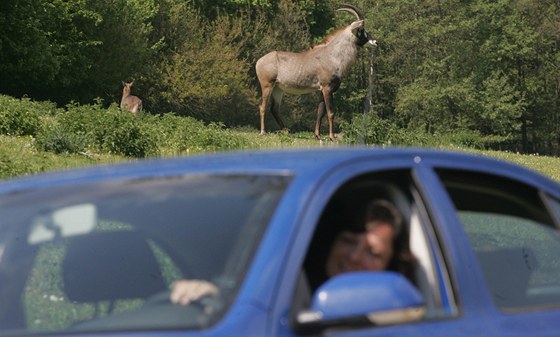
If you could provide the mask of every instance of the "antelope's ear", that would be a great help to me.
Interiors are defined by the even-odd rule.
[[[357,20],[359,21],[354,21],[350,26],[351,30],[354,31],[359,28],[364,26],[364,20]]]
[[[122,85],[125,86],[127,84],[123,81],[122,80]]]

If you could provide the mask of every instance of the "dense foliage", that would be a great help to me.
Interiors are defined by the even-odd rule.
[[[14,135],[31,134],[42,140],[41,146],[57,151],[67,148],[83,149],[92,146],[127,155],[144,156],[156,151],[144,128],[151,123],[185,118],[185,125],[196,122],[220,128],[243,125],[258,126],[257,105],[259,93],[254,72],[255,61],[268,51],[277,49],[299,51],[319,42],[325,35],[353,20],[350,15],[333,11],[340,2],[332,0],[224,0],[214,1],[192,0],[1,0],[0,9],[0,93],[31,98],[28,109],[13,111],[3,106],[0,111],[0,133]],[[357,142],[424,143],[424,139],[453,136],[453,141],[466,142],[478,147],[555,154],[560,153],[560,6],[556,0],[485,0],[451,1],[353,0],[366,16],[366,28],[379,42],[378,48],[361,50],[359,58],[336,95],[338,130]],[[312,131],[317,96],[286,97],[283,114],[291,131]],[[147,114],[137,120],[128,115],[121,116],[112,104],[120,101],[121,81],[135,79],[133,94],[142,97]],[[56,127],[42,131],[33,106],[33,100],[48,100],[55,103],[49,109],[64,108],[66,118],[56,117]],[[96,135],[86,132],[89,118],[94,121],[98,113],[107,114],[106,125],[130,125],[125,129]],[[99,104],[97,108],[88,119],[80,109],[80,104]],[[372,100],[371,109],[363,109],[364,98],[370,95]],[[21,120],[6,122],[6,114],[14,113]],[[278,127],[268,118],[269,131]]]
[[[327,141],[320,142],[314,139],[312,132],[275,132],[263,137],[251,127],[227,128],[217,123],[204,123],[191,117],[167,113],[156,116],[148,114],[138,116],[122,113],[114,104],[104,109],[101,102],[81,105],[74,103],[60,109],[50,102],[35,102],[28,99],[17,99],[0,94],[0,179],[77,167],[126,161],[147,157],[169,157],[223,151],[285,148],[294,147],[334,147],[365,143],[386,146],[397,145],[422,146],[474,152],[508,160],[538,171],[560,181],[560,157],[533,155],[523,155],[505,151],[479,150],[484,147],[478,134],[466,131],[441,134],[412,133],[399,128],[389,120],[377,118],[374,114],[356,114],[351,121],[342,123],[338,142],[334,143]]]
[[[242,128],[227,128],[221,123],[212,122],[206,123],[189,116],[179,116],[173,113],[167,113],[159,115],[123,113],[115,103],[106,108],[99,102],[88,104],[71,103],[62,108],[56,108],[52,102],[35,102],[28,99],[17,99],[10,96],[0,95],[0,144],[12,142],[13,138],[26,140],[30,148],[39,153],[50,153],[64,155],[82,155],[87,157],[116,156],[128,158],[163,157],[208,152],[249,149],[274,146],[252,129]],[[275,144],[293,145],[300,137],[286,137],[274,137]],[[303,143],[316,144],[310,133],[301,138]]]
[[[244,127],[228,128],[222,123],[202,121],[189,116],[179,116],[173,112],[156,115],[145,113],[140,114],[124,113],[114,103],[105,108],[101,101],[91,104],[71,103],[62,108],[58,108],[49,101],[40,102],[0,95],[0,135],[5,142],[7,137],[28,139],[30,147],[41,153],[47,153],[92,156],[111,155],[129,158],[162,157],[207,152],[276,147],[280,145],[292,146],[298,144],[302,146],[367,144],[408,146],[455,147],[478,149],[484,148],[479,135],[468,131],[448,133],[412,133],[402,129],[391,121],[377,118],[374,114],[357,114],[348,122],[342,120],[337,144],[317,141],[311,132],[291,133],[277,132],[266,137],[261,136],[252,128]]]

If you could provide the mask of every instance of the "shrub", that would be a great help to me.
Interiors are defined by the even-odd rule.
[[[47,127],[38,135],[37,144],[40,149],[57,153],[75,153],[90,149],[111,154],[122,155],[132,157],[145,157],[157,154],[157,147],[153,138],[147,130],[146,126],[142,121],[144,117],[122,112],[114,105],[105,110],[100,104],[86,105],[71,104],[67,107],[67,111],[59,114],[54,126]]]
[[[201,130],[201,132],[197,133],[195,141],[197,142],[206,149],[211,151],[226,150],[232,150],[245,147],[246,141],[229,130],[221,123],[210,123],[207,127]]]
[[[340,125],[343,136],[343,142],[347,144],[388,145],[410,145],[418,141],[411,136],[405,133],[389,120],[380,119],[377,115],[370,113],[368,114],[358,114],[354,115],[350,123],[343,120]]]
[[[248,147],[248,141],[234,132],[225,128],[223,124],[215,123],[206,124],[191,117],[180,117],[170,113],[159,116],[144,114],[137,115],[121,112],[115,104],[106,109],[102,108],[99,104],[87,105],[70,104],[67,108],[67,112],[59,113],[52,121],[44,123],[44,129],[38,134],[36,144],[39,149],[59,153],[78,153],[86,150],[93,150],[98,152],[133,157],[144,157],[160,155],[177,155],[185,153],[236,149]]]
[[[225,128],[223,124],[215,123],[206,124],[191,117],[181,117],[177,116],[172,113],[168,113],[154,120],[146,119],[149,123],[154,138],[158,145],[160,154],[177,154],[184,153],[239,149],[248,146],[248,141],[241,137],[237,133]]]
[[[482,137],[478,132],[469,130],[456,130],[455,132],[438,135],[433,136],[439,138],[439,141],[437,145],[451,145],[455,146],[471,148],[476,149],[484,149],[485,147],[484,141]]]
[[[85,136],[70,132],[69,132],[59,125],[42,129],[38,135],[35,143],[38,148],[44,151],[53,152],[57,154],[68,153],[77,153],[82,152],[85,150],[87,142]]]
[[[26,98],[20,100],[8,96],[0,95],[0,134],[15,136],[36,135],[40,128],[40,116],[52,114],[57,110],[54,104],[50,102],[34,102]]]
[[[101,150],[107,133],[112,126],[112,122],[108,118],[111,113],[115,114],[120,112],[116,107],[111,107],[108,109],[103,109],[99,104],[89,105],[71,104],[67,106],[67,111],[59,116],[58,121],[59,123],[66,132],[76,134],[84,137],[88,143],[88,146]]]
[[[130,115],[123,117],[126,114],[110,115],[109,121],[113,122],[113,126],[107,130],[102,146],[108,153],[114,154],[118,154],[131,157],[142,157],[153,156],[157,154],[157,147],[153,138],[140,121],[130,118]]]
[[[243,26],[243,22],[225,17],[221,17],[206,26],[194,12],[189,11],[184,13],[183,19],[189,22],[189,27],[197,27],[188,34],[189,38],[172,54],[165,68],[161,81],[164,87],[160,92],[161,99],[181,115],[188,115],[204,121],[219,121],[232,125],[238,125],[252,120],[253,114],[257,110],[255,98],[256,93],[252,84],[253,80],[249,75],[253,66],[243,57],[242,52],[245,41],[244,32],[247,28]]]
[[[445,147],[449,146],[458,147],[480,149],[485,149],[486,140],[477,131],[460,129],[447,132],[437,132],[433,134],[415,129],[402,129],[392,122],[388,120],[381,119],[374,114],[360,114],[353,117],[351,123],[342,122],[341,126],[344,135],[343,139],[346,144],[386,145],[432,147]]]

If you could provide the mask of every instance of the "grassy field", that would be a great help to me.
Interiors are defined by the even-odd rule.
[[[33,143],[33,138],[27,137],[13,137],[0,135],[0,179],[2,179],[51,171],[68,169],[103,164],[107,164],[125,161],[136,160],[125,156],[84,152],[76,154],[57,154],[37,150]],[[262,149],[333,147],[342,146],[328,141],[317,141],[311,133],[302,133],[290,134],[281,132],[275,133],[270,133],[265,136],[260,136],[256,130],[247,130],[241,129],[232,131],[238,136],[244,139],[246,146],[241,150]],[[560,158],[556,157],[533,155],[525,155],[516,153],[496,151],[483,151],[460,148],[450,146],[441,148],[454,151],[464,151],[483,155],[515,163],[536,171],[560,182]],[[188,150],[178,153],[174,151],[160,151],[163,157],[186,156],[199,152],[192,152]]]
[[[524,155],[510,152],[490,151],[483,151],[482,154],[485,155],[512,162],[536,171],[541,173],[555,180],[560,182],[560,158],[556,157],[532,155]]]
[[[38,151],[32,144],[32,139],[25,137],[12,137],[0,135],[0,178],[7,178],[38,173],[41,172],[59,170],[105,163],[118,162],[126,159],[123,157],[108,155],[91,155],[85,154],[59,155],[49,152]]]
[[[189,116],[178,116],[172,113],[132,115],[122,113],[115,103],[106,108],[100,103],[82,105],[72,104],[60,109],[50,102],[40,102],[0,95],[0,179],[4,179],[43,172],[132,160],[139,158],[184,156],[195,154],[221,151],[348,146],[362,141],[368,144],[400,144],[436,147],[451,150],[474,152],[520,164],[560,181],[560,158],[493,151],[471,150],[485,148],[487,141],[476,132],[461,131],[438,135],[402,130],[395,125],[374,115],[356,115],[351,122],[340,123],[338,141],[334,144],[327,140],[321,142],[316,140],[312,132],[271,132],[264,136],[260,136],[255,126],[230,128],[221,123],[205,123]]]

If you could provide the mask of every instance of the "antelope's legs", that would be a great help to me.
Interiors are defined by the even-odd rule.
[[[324,114],[325,108],[325,103],[323,98],[321,96],[321,100],[318,105],[317,110],[317,117],[315,129],[314,134],[317,139],[320,140],[320,127],[322,119]]]
[[[286,129],[284,124],[279,114],[280,110],[281,102],[284,94],[282,90],[281,90],[276,87],[274,87],[272,91],[272,97],[271,112],[281,130],[285,130]]]
[[[333,105],[333,93],[330,87],[324,87],[322,90],[324,100],[327,113],[328,122],[329,126],[329,137],[332,142],[336,141],[335,140],[333,129],[334,112]]]
[[[259,105],[260,123],[260,135],[264,135],[265,133],[265,122],[264,124],[266,110],[269,103],[271,91],[272,91],[272,84],[270,83],[261,83],[261,89],[262,95],[261,100]]]

